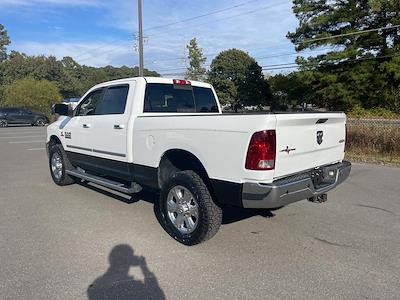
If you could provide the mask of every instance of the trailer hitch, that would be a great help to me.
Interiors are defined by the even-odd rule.
[[[324,194],[320,194],[313,197],[308,198],[308,201],[315,203],[322,203],[327,201],[327,195],[325,192]]]

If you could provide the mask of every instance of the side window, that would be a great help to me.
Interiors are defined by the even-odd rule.
[[[89,93],[81,103],[77,109],[75,116],[79,116],[94,115],[95,113],[96,107],[99,101],[101,101],[102,96],[103,92],[103,89],[99,89]]]
[[[96,115],[121,114],[124,114],[127,100],[127,97],[129,89],[129,85],[119,85],[121,86],[108,87],[105,91],[103,98],[97,105],[95,112]]]
[[[197,87],[193,87],[193,89],[196,105],[196,112],[218,112],[218,108],[215,97],[212,90],[209,88]]]

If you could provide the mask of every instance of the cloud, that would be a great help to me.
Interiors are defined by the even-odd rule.
[[[186,51],[185,47],[191,38],[196,37],[204,52],[208,57],[207,64],[211,63],[212,58],[221,51],[231,48],[238,48],[244,50],[257,59],[260,65],[288,63],[293,63],[296,55],[280,56],[275,55],[294,52],[294,47],[286,37],[287,32],[294,30],[298,23],[291,9],[292,0],[262,0],[224,12],[180,24],[148,30],[154,27],[229,7],[244,2],[244,0],[234,0],[229,2],[222,0],[206,0],[195,3],[183,3],[179,0],[145,0],[143,4],[144,26],[144,35],[148,37],[148,41],[145,45],[145,66],[150,69],[171,73],[184,72]],[[67,55],[75,58],[79,63],[96,66],[113,65],[137,65],[137,54],[133,49],[132,35],[137,29],[137,1],[125,0],[114,0],[111,5],[106,0],[5,0],[6,3],[18,3],[26,5],[43,4],[42,7],[51,7],[55,5],[99,6],[92,10],[85,24],[85,30],[79,31],[75,26],[74,31],[70,31],[69,26],[56,20],[49,26],[64,27],[59,36],[64,36],[60,43],[45,37],[40,41],[13,41],[13,49],[32,54],[52,54],[60,58]],[[87,11],[80,10],[73,15],[60,17],[69,20],[74,21],[74,15],[79,13],[79,18],[85,18]],[[76,25],[81,21],[75,15]],[[42,14],[45,19],[47,14]],[[115,41],[116,36],[119,40]]]
[[[31,6],[42,5],[73,6],[96,6],[103,5],[105,1],[97,0],[1,0],[1,5],[8,6]]]
[[[52,55],[60,59],[66,56],[72,56],[78,63],[93,66],[120,65],[124,65],[124,62],[135,61],[135,54],[130,46],[126,43],[109,44],[106,47],[105,44],[95,42],[81,43],[54,43],[50,42],[46,43],[38,42],[24,42],[20,43],[15,43],[13,49],[17,51],[23,52],[29,55]]]

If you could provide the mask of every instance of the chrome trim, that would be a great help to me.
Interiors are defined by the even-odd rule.
[[[109,155],[120,157],[126,157],[126,155],[125,154],[112,152],[102,150],[94,149],[87,148],[83,147],[68,145],[66,146],[69,148],[81,150],[97,153]]]
[[[121,157],[126,157],[126,155],[124,154],[112,152],[100,150],[93,149],[92,151],[96,153],[99,153],[109,155]]]
[[[81,150],[92,152],[93,150],[89,148],[82,147],[70,145],[65,145],[69,148]]]

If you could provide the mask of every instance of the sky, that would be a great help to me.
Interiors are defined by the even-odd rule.
[[[176,0],[143,0],[143,23],[145,40],[144,49],[145,67],[167,75],[184,71],[187,52],[184,46],[195,36],[207,59],[206,65],[210,64],[213,57],[221,51],[231,48],[236,48],[246,51],[258,61],[259,65],[274,65],[294,62],[296,57],[293,44],[286,38],[286,34],[296,28],[298,21],[292,13],[292,0],[235,0],[231,1],[213,0],[180,1]],[[72,56],[78,63],[92,66],[121,65],[134,66],[138,65],[138,55],[134,47],[137,30],[137,0],[0,0],[0,23],[6,27],[12,43],[7,49],[23,52],[29,55],[54,55],[60,59],[65,56]]]

